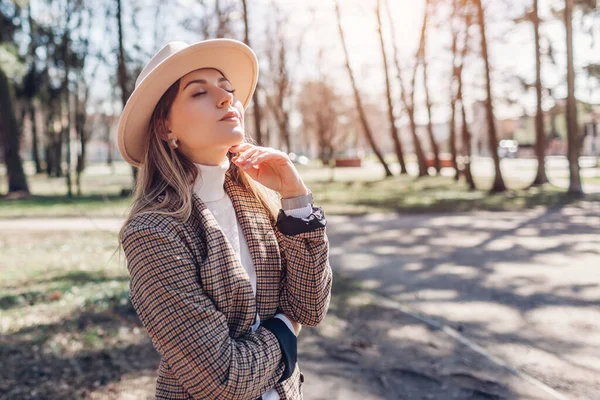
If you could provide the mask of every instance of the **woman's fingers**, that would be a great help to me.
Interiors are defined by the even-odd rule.
[[[233,153],[238,153],[238,154],[252,147],[257,147],[249,143],[240,143],[240,144],[232,146],[229,150]]]
[[[261,149],[257,147],[253,147],[248,149],[244,151],[237,157],[236,156],[235,162],[242,165],[246,163],[251,156],[251,155],[260,150]]]
[[[251,157],[247,161],[252,164],[256,164],[260,162],[271,155],[273,154],[267,149],[263,149],[262,151],[258,151],[253,153]]]

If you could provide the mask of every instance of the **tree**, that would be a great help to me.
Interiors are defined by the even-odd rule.
[[[390,133],[394,146],[395,151],[400,167],[400,174],[407,174],[406,164],[404,158],[402,143],[399,137],[398,131],[396,126],[391,93],[391,87],[388,68],[388,64],[382,27],[381,14],[381,0],[377,0],[376,12],[378,31],[380,42],[385,80],[386,88],[386,95],[390,128]]]
[[[8,182],[8,194],[20,192],[25,195],[29,195],[29,189],[19,153],[20,143],[20,137],[17,120],[15,116],[12,98],[8,78],[1,67],[0,70],[0,135],[2,139],[1,143],[3,148],[4,161],[6,166]]]
[[[425,93],[427,113],[428,115],[427,131],[430,142],[431,152],[433,153],[434,161],[434,167],[437,173],[439,174],[441,170],[441,164],[439,156],[439,149],[433,133],[432,112],[432,106],[428,84],[427,65],[426,51],[427,41],[427,32],[430,9],[430,0],[426,0],[421,35],[420,44],[417,56],[416,64],[421,63],[423,68],[423,85]]]
[[[574,195],[579,196],[583,194],[580,175],[579,160],[579,156],[581,143],[577,123],[577,114],[575,94],[575,80],[574,65],[572,13],[574,0],[565,0],[564,17],[566,32],[567,60],[567,102],[566,107],[567,129],[567,141],[568,145],[567,156],[569,164],[569,182],[568,193]]]
[[[256,88],[253,94],[253,115],[255,134],[255,140],[259,145],[263,145],[264,140],[263,139],[261,125],[261,110],[259,98],[259,94],[260,88],[258,81]],[[244,32],[244,43],[250,47],[249,31],[248,14],[247,0],[242,0],[243,10]]]
[[[116,0],[116,18],[118,33],[117,71],[117,78],[121,93],[121,99],[122,105],[124,108],[130,96],[134,89],[134,82],[127,69],[124,44],[123,22],[122,9],[122,0]],[[137,180],[137,168],[132,166],[132,172],[134,183],[134,187]],[[128,194],[129,190],[123,190],[122,195]]]
[[[490,68],[485,25],[485,17],[482,0],[473,0],[477,10],[479,28],[480,34],[481,52],[485,67],[486,87],[486,96],[485,105],[488,133],[489,150],[493,159],[495,171],[494,180],[490,192],[495,193],[505,191],[506,187],[502,175],[500,168],[500,160],[498,152],[498,142],[496,130],[492,99]]]
[[[389,2],[386,0],[386,9],[388,16],[391,34],[391,39],[394,51],[394,62],[397,73],[397,78],[399,82],[400,90],[400,98],[403,104],[409,118],[410,128],[413,144],[414,151],[417,158],[418,166],[418,176],[420,177],[428,175],[427,168],[428,170],[427,163],[416,129],[414,92],[416,76],[416,70],[418,66],[417,62],[414,67],[412,83],[409,94],[404,81],[400,65],[398,49],[395,34],[394,24],[389,7]]]
[[[29,196],[29,189],[26,177],[20,156],[20,140],[21,136],[15,112],[14,99],[10,81],[4,70],[4,65],[0,65],[0,146],[2,148],[8,183],[8,195]],[[15,56],[17,52],[14,39],[19,27],[13,22],[21,18],[20,14],[21,10],[17,3],[11,7],[0,7],[0,52],[3,52],[15,57],[11,64],[20,65],[20,60]],[[4,6],[3,2],[0,1],[0,6]]]
[[[344,34],[341,23],[341,18],[339,5],[339,1],[335,0],[335,9],[340,37],[345,57],[345,62],[352,86],[357,109],[364,133],[373,151],[385,170],[385,176],[389,177],[393,175],[384,159],[382,154],[375,142],[374,137],[366,117],[362,102],[350,63]]]
[[[267,49],[267,58],[269,67],[266,75],[269,79],[268,85],[270,90],[266,91],[266,100],[278,130],[278,144],[279,148],[285,148],[288,153],[292,152],[291,136],[290,131],[290,117],[293,86],[291,83],[291,72],[289,64],[289,53],[292,47],[289,39],[284,31],[284,27],[287,23],[287,18],[283,16],[281,10],[274,1],[270,6],[274,13],[273,21],[275,25],[273,29],[270,24],[267,24],[267,29],[266,36],[271,38],[271,44]],[[301,43],[298,48],[300,51]]]
[[[449,141],[449,145],[453,167],[455,171],[454,179],[458,181],[460,176],[460,170],[457,162],[456,131],[456,107],[458,98],[456,85],[458,81],[458,74],[463,65],[457,66],[458,56],[458,40],[459,30],[457,25],[459,24],[458,19],[459,0],[453,0],[453,9],[450,21],[452,36],[452,42],[451,46],[452,60],[450,92],[450,107],[451,115]]]
[[[462,15],[464,22],[464,39],[460,57],[460,63],[456,71],[457,79],[457,101],[460,102],[461,122],[461,136],[462,142],[461,151],[464,177],[468,185],[471,190],[475,190],[476,188],[471,169],[471,136],[466,118],[465,105],[463,97],[463,73],[466,57],[469,50],[469,28],[472,23],[472,16],[467,7],[468,1],[463,0],[459,0],[461,4]],[[458,7],[458,2],[454,4]]]
[[[544,123],[542,105],[541,61],[540,40],[540,34],[539,29],[540,25],[538,5],[538,0],[533,0],[533,10],[531,17],[534,29],[534,41],[536,65],[536,77],[535,86],[537,99],[535,123],[536,133],[536,138],[535,149],[538,162],[537,171],[532,186],[536,186],[544,184],[548,182],[545,166],[545,151],[546,145]]]
[[[328,81],[324,75],[320,75],[318,80],[310,81],[304,83],[298,95],[298,110],[300,114],[302,122],[302,131],[307,141],[317,141],[318,156],[324,166],[329,166],[336,150],[340,148],[346,136],[344,131],[339,128],[339,120],[340,115],[344,114],[344,110],[339,106],[343,104],[343,98],[336,93],[334,88]]]

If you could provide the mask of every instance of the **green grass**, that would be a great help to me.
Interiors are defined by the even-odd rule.
[[[526,189],[527,181],[507,177],[507,186],[512,190],[491,196],[486,190],[491,183],[490,178],[476,177],[476,182],[480,190],[469,191],[465,184],[443,176],[417,179],[407,176],[399,176],[383,179],[382,172],[372,168],[343,168],[329,169],[320,167],[314,162],[309,165],[297,167],[304,180],[314,193],[316,202],[330,215],[339,214],[362,214],[372,212],[399,212],[408,213],[486,210],[517,210],[539,206],[555,206],[565,204],[576,200],[566,195],[564,189],[549,185],[540,188]],[[131,186],[131,170],[125,165],[117,165],[112,171],[102,166],[94,166],[82,178],[83,196],[66,197],[65,178],[48,178],[44,176],[31,176],[29,180],[33,195],[30,199],[12,200],[0,200],[0,218],[42,217],[124,217],[131,199],[119,196],[121,190]],[[598,176],[585,177],[585,181],[596,185],[600,180]],[[599,195],[589,195],[588,199],[597,200]],[[0,193],[3,189],[4,181],[0,186]]]
[[[432,177],[418,180],[407,177],[395,177],[384,180],[363,182],[336,182],[328,183],[322,182],[310,184],[317,200],[330,213],[353,214],[375,212],[397,212],[408,213],[468,211],[479,210],[501,211],[520,210],[540,206],[550,207],[567,204],[578,200],[571,197],[562,189],[549,185],[537,188],[509,190],[503,193],[491,194],[484,190],[471,191],[462,183],[456,183],[452,179],[443,177]],[[590,195],[586,197],[591,200],[600,200],[600,196]]]
[[[85,311],[103,312],[116,307],[129,306],[128,291],[129,276],[122,257],[117,253],[113,254],[117,246],[117,233],[101,231],[75,232],[27,232],[11,231],[0,235],[0,252],[3,258],[0,262],[3,278],[0,282],[0,309],[1,315],[0,334],[7,334],[31,325],[52,324],[74,313]]]

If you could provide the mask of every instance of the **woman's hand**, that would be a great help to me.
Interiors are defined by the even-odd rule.
[[[253,145],[249,143],[242,143],[230,148],[231,153],[239,153],[230,160],[239,166],[253,179],[265,186],[279,193],[282,198],[287,198],[301,195],[308,194],[308,190],[295,167],[285,152],[272,148]]]

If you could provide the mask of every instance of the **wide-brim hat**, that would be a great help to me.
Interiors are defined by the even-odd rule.
[[[152,114],[158,102],[168,88],[180,78],[188,73],[201,68],[213,68],[219,70],[231,83],[236,90],[236,97],[242,102],[245,110],[250,102],[257,84],[259,69],[256,55],[251,48],[242,42],[230,39],[212,39],[190,44],[179,41],[170,42],[160,49],[145,66],[137,78],[134,91],[129,98],[119,119],[118,132],[118,148],[123,158],[131,165],[139,166],[143,159],[149,140],[148,132],[149,124]]]

